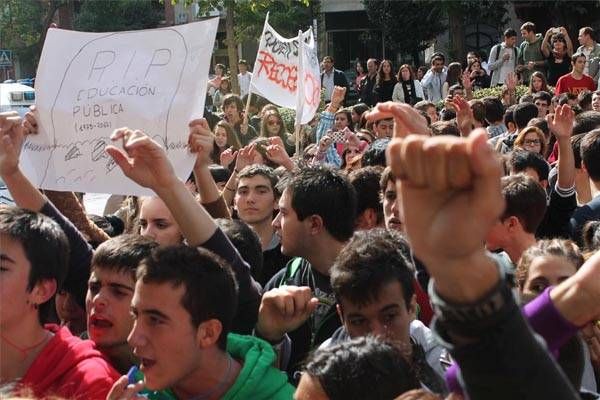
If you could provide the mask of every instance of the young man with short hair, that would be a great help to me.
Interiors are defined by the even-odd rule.
[[[265,287],[255,332],[257,336],[267,339],[270,343],[280,343],[287,333],[294,344],[287,370],[291,375],[299,368],[299,364],[311,349],[330,337],[340,325],[335,309],[335,300],[329,280],[330,269],[346,241],[352,236],[354,229],[356,206],[356,194],[354,188],[340,172],[321,166],[306,168],[280,183],[283,190],[279,203],[279,213],[273,222],[273,226],[281,238],[281,252],[289,256],[295,256]],[[295,310],[289,310],[281,306],[299,293],[303,296],[315,297],[315,301],[307,307],[301,307]],[[294,314],[294,319],[287,315],[288,312]]]
[[[277,357],[269,345],[254,337],[230,333],[237,303],[237,285],[231,268],[218,257],[207,250],[180,245],[157,249],[139,265],[131,308],[134,322],[128,340],[135,354],[140,360],[140,374],[136,374],[135,378],[144,382],[129,389],[127,376],[122,377],[113,387],[109,399],[127,398],[131,391],[145,388],[151,398],[215,398],[233,400],[256,398],[289,399],[294,390],[283,373],[271,366]]]
[[[523,174],[518,174],[502,178],[502,194],[506,203],[505,211],[489,232],[485,241],[487,249],[493,251],[503,249],[507,254],[515,266],[525,250],[536,243],[535,233],[544,217],[546,210],[546,194],[540,185],[532,178]]]
[[[343,71],[334,68],[334,60],[332,56],[324,56],[322,62],[323,67],[323,71],[321,74],[321,81],[322,87],[325,91],[324,99],[327,102],[331,101],[335,85],[346,88],[345,94],[347,97],[349,90],[350,85],[347,78]]]
[[[594,129],[583,137],[580,148],[582,163],[582,167],[586,170],[589,175],[590,182],[596,190],[600,190],[600,129]],[[570,233],[572,239],[581,245],[583,241],[581,235],[583,227],[588,221],[600,219],[600,196],[596,195],[592,200],[575,211],[572,215],[570,221]]]
[[[568,93],[576,95],[585,90],[594,91],[596,90],[596,84],[590,76],[584,74],[584,70],[586,61],[586,56],[582,53],[576,53],[571,57],[572,71],[568,74],[564,75],[559,78],[555,89],[555,95],[559,95],[563,93]]]
[[[3,393],[33,395],[40,398],[50,397],[104,399],[110,387],[119,376],[90,340],[85,341],[73,336],[67,328],[51,324],[43,325],[51,321],[54,294],[60,289],[67,274],[69,247],[67,238],[57,223],[40,214],[13,207],[2,207],[0,211],[0,268],[2,275],[0,282],[0,362],[2,366],[0,374],[0,385]],[[1,157],[0,169],[8,168],[8,157]],[[6,148],[0,148],[0,154],[6,155]],[[4,132],[0,130],[0,135],[4,136]]]
[[[491,85],[492,87],[505,84],[508,74],[514,71],[517,65],[518,49],[517,51],[516,44],[517,34],[515,30],[509,27],[504,33],[502,42],[492,47],[489,58],[488,65],[492,75],[491,80]]]
[[[600,44],[597,43],[595,39],[595,32],[593,28],[589,27],[584,27],[579,30],[578,36],[578,40],[580,44],[576,52],[584,54],[586,58],[585,68],[583,73],[592,77],[597,84],[598,80],[598,60],[600,57]],[[595,71],[590,71],[590,66],[594,63]]]
[[[263,264],[260,278],[258,280],[263,286],[291,259],[281,253],[281,242],[272,225],[274,214],[278,209],[279,193],[277,189],[278,178],[272,169],[263,165],[251,165],[241,170],[238,175],[238,181],[234,201],[234,207],[239,218],[253,228],[260,238],[263,255]]]
[[[390,118],[385,118],[387,119],[382,119],[374,121],[372,129],[374,135],[375,135],[376,139],[389,138],[392,136],[393,129],[394,125],[394,121]]]
[[[422,78],[421,85],[426,92],[427,100],[433,103],[443,100],[443,84],[446,80],[447,73],[445,66],[445,56],[441,53],[436,53],[432,55],[430,62],[431,67]]]
[[[249,90],[250,82],[252,78],[252,73],[248,71],[248,64],[246,60],[240,59],[238,62],[238,66],[239,72],[237,76],[238,78],[238,82],[240,89],[240,97],[243,98],[248,94]]]
[[[94,253],[86,298],[87,326],[87,336],[95,343],[97,348],[110,359],[112,365],[121,373],[126,373],[131,366],[138,363],[127,342],[127,338],[132,327],[133,323],[130,317],[130,308],[135,286],[135,271],[139,264],[158,244],[151,239],[140,235],[123,234],[102,243]]]
[[[436,106],[433,102],[427,101],[424,100],[417,103],[414,106],[415,109],[423,112],[427,114],[427,115],[430,119],[430,124],[438,121],[439,117]]]
[[[383,169],[381,166],[367,166],[351,172],[348,176],[350,182],[355,189],[357,196],[356,225],[356,230],[367,230],[375,228],[384,224],[384,219],[379,187],[381,176]]]
[[[486,129],[490,138],[490,139],[498,136],[502,135],[507,132],[507,127],[504,125],[503,120],[505,110],[503,105],[500,99],[493,96],[489,96],[482,99],[483,105],[485,109],[485,119],[489,125]]]
[[[441,394],[447,392],[443,379],[444,370],[440,362],[443,351],[442,347],[436,342],[428,328],[419,321],[413,319],[417,312],[417,303],[415,295],[414,268],[408,244],[399,232],[379,228],[369,231],[357,232],[340,253],[331,272],[331,284],[337,300],[337,311],[343,325],[332,335],[331,340],[322,345],[327,346],[363,336],[372,335],[382,337],[402,350],[410,364],[414,366],[420,381],[432,391]]]
[[[542,35],[540,33],[536,33],[536,25],[532,22],[525,22],[520,29],[523,40],[524,39],[519,48],[518,64],[519,64],[517,68],[520,70],[524,84],[528,85],[533,72],[538,71],[545,73],[545,58],[541,50],[541,46],[543,39]]]
[[[540,91],[533,94],[533,102],[538,109],[538,118],[544,118],[548,115],[552,101],[552,97],[551,94],[545,91]]]

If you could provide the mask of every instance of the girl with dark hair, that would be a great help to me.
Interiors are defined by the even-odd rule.
[[[442,97],[445,98],[448,96],[449,90],[450,87],[456,84],[462,85],[461,79],[462,73],[462,67],[460,63],[456,62],[451,62],[448,67],[446,80],[442,87]]]
[[[539,71],[535,71],[531,76],[528,92],[528,94],[533,94],[542,91],[550,92],[547,86],[547,82],[546,77],[543,73]]]
[[[397,82],[393,74],[393,69],[391,61],[386,59],[382,61],[379,67],[374,90],[374,94],[376,103],[381,102],[391,101],[394,88]]]
[[[490,87],[491,78],[481,66],[481,62],[477,59],[470,61],[467,67],[467,71],[469,74],[469,78],[471,82],[473,90],[476,90]]]
[[[220,164],[220,157],[222,152],[231,147],[233,151],[239,150],[242,146],[233,129],[230,124],[224,121],[219,121],[215,126],[213,131],[215,139],[214,140],[214,145],[213,152],[211,156],[212,160],[215,164]]]
[[[412,105],[424,99],[423,89],[419,81],[415,79],[414,69],[409,64],[403,64],[398,71],[397,78],[398,83],[394,87],[392,100],[396,102],[406,103]]]

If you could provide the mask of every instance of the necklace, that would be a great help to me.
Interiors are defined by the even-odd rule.
[[[10,340],[6,337],[4,335],[0,334],[0,338],[5,342],[11,347],[16,350],[21,354],[22,360],[25,360],[27,357],[29,352],[35,349],[44,343],[48,340],[48,336],[49,335],[45,334],[43,339],[39,342],[38,343],[28,347],[21,347],[17,345]]]
[[[189,400],[201,400],[210,399],[210,397],[219,391],[223,389],[223,387],[227,384],[228,380],[232,367],[233,361],[232,363],[232,358],[227,352],[228,362],[227,369],[224,375],[216,386],[209,390],[208,392],[196,395],[190,398]]]

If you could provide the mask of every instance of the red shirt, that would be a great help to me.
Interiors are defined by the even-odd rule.
[[[583,75],[581,79],[577,80],[570,74],[566,74],[559,78],[555,90],[555,95],[559,95],[563,93],[572,93],[578,95],[581,91],[585,90],[596,91],[596,85],[591,77],[587,75]]]
[[[26,391],[32,390],[36,397],[41,398],[54,395],[67,399],[93,399],[104,400],[114,383],[121,376],[96,348],[94,342],[73,336],[67,328],[50,324],[45,327],[55,334],[33,362],[19,383],[19,387]]]

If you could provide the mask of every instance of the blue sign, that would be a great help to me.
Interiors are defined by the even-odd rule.
[[[8,50],[0,50],[0,67],[12,66],[12,51]]]

